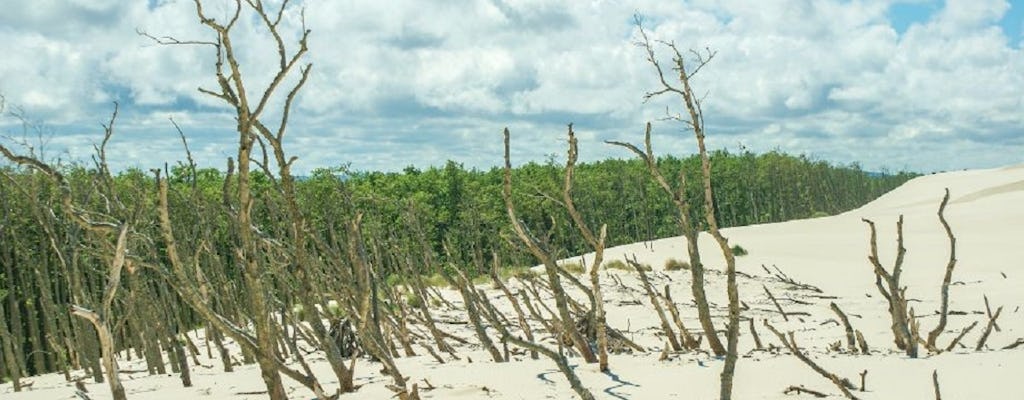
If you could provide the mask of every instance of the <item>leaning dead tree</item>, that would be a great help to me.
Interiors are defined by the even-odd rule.
[[[534,256],[543,263],[548,281],[548,287],[553,294],[557,312],[556,330],[561,334],[556,339],[559,343],[568,342],[582,355],[587,363],[598,362],[589,345],[575,325],[575,321],[569,309],[570,298],[562,286],[560,271],[562,267],[558,265],[551,251],[545,248],[539,239],[535,238],[518,218],[512,198],[512,189],[510,147],[510,133],[506,127],[504,131],[504,159],[505,163],[503,183],[503,197],[510,222],[516,235]],[[554,351],[534,342],[523,340],[511,334],[506,325],[498,323],[494,327],[500,331],[503,342],[510,343],[547,356],[554,361],[579,396],[585,400],[593,399],[593,395],[581,384],[578,377],[569,365],[563,353]],[[476,298],[482,300],[484,311],[494,310],[484,295]]]
[[[691,287],[702,327],[709,344],[716,355],[726,357],[721,375],[720,399],[731,399],[733,377],[738,355],[737,346],[738,342],[740,305],[736,279],[735,258],[727,239],[721,234],[715,214],[714,191],[711,182],[712,168],[705,144],[705,126],[701,100],[695,95],[691,83],[695,75],[713,59],[716,53],[709,50],[702,52],[692,51],[694,58],[692,65],[673,42],[659,41],[671,52],[672,60],[671,68],[677,75],[672,84],[656,54],[654,46],[643,27],[641,18],[638,14],[634,19],[641,37],[637,44],[645,51],[646,59],[657,72],[660,89],[644,94],[645,101],[666,94],[680,97],[687,113],[687,117],[675,116],[670,117],[688,126],[694,133],[701,163],[701,180],[704,191],[704,216],[709,231],[719,246],[726,262],[727,295],[729,304],[725,348],[721,344],[710,316],[710,312],[704,288],[704,267],[701,263],[697,240],[699,231],[697,226],[689,220],[689,206],[684,193],[685,177],[681,172],[679,188],[674,191],[658,169],[650,144],[651,124],[647,124],[645,135],[645,152],[628,143],[608,142],[615,145],[626,147],[644,160],[652,176],[672,198],[680,214],[680,226],[687,241],[691,267],[692,281]]]
[[[572,195],[572,190],[576,164],[578,157],[578,150],[577,139],[570,123],[568,129],[568,154],[565,171],[565,179],[563,189],[563,202],[574,223],[586,242],[594,249],[595,253],[589,272],[592,294],[590,326],[591,331],[595,332],[600,371],[608,372],[608,345],[604,302],[600,284],[599,271],[602,265],[604,256],[605,242],[607,235],[607,225],[602,225],[598,236],[591,230],[576,207]]]
[[[538,238],[534,237],[517,216],[512,196],[511,166],[509,140],[510,134],[507,127],[504,131],[504,159],[505,163],[503,187],[503,197],[510,223],[518,239],[526,246],[530,253],[544,265],[549,287],[552,292],[560,321],[559,326],[562,336],[572,342],[572,346],[582,355],[587,363],[594,363],[599,361],[582,335],[575,327],[575,321],[569,308],[569,298],[563,287],[562,280],[562,267],[558,265],[552,253]]]

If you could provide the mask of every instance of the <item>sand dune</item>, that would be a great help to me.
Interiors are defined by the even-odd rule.
[[[770,320],[781,329],[794,331],[799,344],[822,366],[859,384],[861,371],[867,370],[867,391],[854,393],[862,399],[933,399],[931,373],[937,369],[945,399],[1005,399],[1023,396],[1016,379],[1024,374],[1024,346],[1013,350],[997,350],[1024,336],[1024,206],[1024,165],[995,169],[952,172],[919,177],[859,209],[838,216],[724,229],[730,243],[742,245],[751,254],[738,258],[738,270],[750,276],[740,278],[740,297],[749,307],[742,316]],[[610,325],[625,332],[650,352],[612,356],[612,374],[604,374],[577,358],[570,359],[585,384],[600,399],[716,398],[721,361],[704,353],[671,354],[668,360],[658,361],[665,339],[657,335],[658,319],[641,290],[635,273],[609,270],[602,281]],[[886,305],[874,286],[874,280],[868,260],[868,228],[861,218],[873,219],[878,226],[880,259],[889,268],[895,253],[895,221],[904,214],[906,249],[904,282],[925,333],[933,327],[950,244],[935,214],[946,187],[952,193],[946,216],[958,240],[958,264],[951,289],[951,314],[946,334],[938,341],[944,347],[959,331],[976,320],[982,323],[962,340],[967,347],[938,355],[909,359],[893,346]],[[460,348],[461,359],[440,364],[427,355],[398,359],[401,370],[423,389],[428,383],[435,388],[421,392],[423,398],[448,399],[502,398],[507,399],[573,398],[573,393],[552,362],[521,357],[510,363],[494,364],[479,347]],[[812,398],[807,395],[786,395],[781,392],[790,385],[801,385],[842,398],[837,389],[785,351],[754,351],[752,338],[745,324],[740,337],[741,358],[737,368],[735,399],[775,399]],[[262,399],[265,395],[241,393],[264,390],[254,366],[241,366],[235,374],[220,374],[218,360],[201,359],[208,367],[196,367],[193,378],[196,388],[182,388],[175,377],[127,373],[125,383],[130,398],[149,399],[207,398],[212,399]],[[690,305],[688,272],[661,270],[667,258],[687,259],[684,239],[675,237],[607,249],[608,260],[632,256],[654,267],[650,278],[658,288],[668,284],[690,330],[697,327],[696,313]],[[0,386],[3,400],[74,399],[74,388],[57,375],[35,377],[32,390],[12,394],[10,384]],[[827,347],[845,337],[828,304],[833,301],[851,316],[852,325],[863,332],[874,352],[870,355],[841,354]],[[701,249],[710,272],[708,291],[721,327],[725,310],[724,276],[718,271],[724,263],[710,237],[702,234]],[[342,399],[378,399],[392,397],[377,365],[359,362],[357,382],[366,386]],[[986,294],[994,307],[1003,306],[999,332],[993,332],[984,350],[973,351],[986,321],[982,296]],[[762,265],[776,272],[775,266],[794,280],[821,288],[823,294],[797,288],[766,273]],[[784,322],[761,287],[768,287],[787,311],[808,313]],[[330,389],[335,384],[326,364],[318,361],[313,367]],[[442,324],[441,328],[466,338],[474,338],[469,326]],[[88,384],[92,399],[110,398],[105,384]],[[761,340],[779,346],[779,341],[759,325]],[[502,295],[495,291],[488,292],[496,305],[505,306]],[[466,319],[457,309],[443,312],[453,320]],[[145,369],[136,362],[120,362],[125,370]],[[313,397],[303,389],[294,389],[295,400]],[[608,278],[615,273],[623,285]],[[445,294],[459,304],[453,291]]]

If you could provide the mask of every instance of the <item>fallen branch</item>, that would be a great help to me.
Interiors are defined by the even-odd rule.
[[[791,385],[782,392],[787,395],[792,393],[801,394],[809,394],[815,397],[821,398],[828,397],[826,394],[799,386],[793,386]]]
[[[985,300],[986,310],[989,316],[989,320],[985,330],[979,340],[975,348],[975,351],[980,351],[984,346],[991,332],[994,328],[998,331],[999,329],[996,321],[1000,315],[1003,308],[1002,306],[998,307],[995,313],[992,314],[988,301],[987,296],[984,296]]]
[[[785,321],[789,321],[787,314],[782,308],[778,301],[765,285],[762,285],[763,289],[778,311],[781,314]]]
[[[945,350],[947,352],[952,351],[957,344],[961,341],[963,337],[977,325],[979,321],[974,321],[971,325],[966,328],[949,344]]]
[[[859,399],[851,393],[849,389],[855,389],[856,387],[846,379],[838,377],[836,374],[829,372],[817,364],[800,351],[792,332],[788,333],[788,338],[776,329],[766,320],[764,320],[764,325],[779,338],[780,341],[799,359],[807,365],[813,370],[832,382],[836,385],[839,389],[847,398],[855,400]]]
[[[1024,345],[1024,338],[1018,338],[1015,342],[1002,348],[1003,350],[1007,350],[1014,349],[1019,346]]]

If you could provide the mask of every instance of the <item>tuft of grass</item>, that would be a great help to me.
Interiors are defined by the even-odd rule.
[[[670,258],[665,261],[664,267],[666,271],[687,270],[691,269],[691,266],[689,262],[680,260],[674,258]]]
[[[819,218],[832,216],[828,213],[823,211],[815,211],[812,213],[810,218]]]
[[[440,273],[436,273],[431,275],[423,277],[423,281],[425,285],[429,286],[438,287],[447,287],[448,283]]]
[[[585,272],[585,269],[581,263],[577,262],[567,262],[559,265],[568,272],[576,274],[580,274]]]
[[[634,269],[621,260],[612,260],[604,262],[603,266],[606,269],[611,269],[620,270],[631,271]]]
[[[635,271],[634,267],[621,260],[611,260],[602,264],[605,269],[613,269],[627,271]],[[640,268],[645,271],[653,271],[653,269],[650,265],[646,264],[641,264]]]
[[[737,244],[737,245],[732,246],[731,250],[736,257],[748,255],[748,251],[744,248],[741,246]]]

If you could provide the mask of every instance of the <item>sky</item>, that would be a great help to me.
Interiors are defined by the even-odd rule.
[[[317,168],[347,165],[354,170],[400,171],[408,166],[427,168],[452,160],[470,168],[489,168],[502,163],[501,129],[511,129],[513,163],[565,159],[566,124],[574,123],[584,161],[632,156],[623,149],[602,143],[606,140],[642,143],[644,123],[652,121],[655,153],[685,156],[696,151],[692,131],[667,116],[685,112],[680,98],[664,95],[644,102],[644,93],[661,89],[655,71],[635,43],[639,36],[633,15],[640,13],[650,37],[675,43],[680,49],[712,49],[716,57],[692,79],[696,93],[701,94],[709,148],[761,152],[776,150],[840,164],[859,163],[864,169],[927,172],[1024,164],[1024,0],[763,0],[606,0],[574,1],[520,0],[294,0],[285,11],[279,28],[291,53],[304,25],[311,30],[306,61],[313,67],[291,113],[284,151],[298,157],[293,169],[301,175]],[[180,126],[200,167],[222,168],[237,151],[234,114],[223,101],[196,90],[216,87],[212,46],[160,46],[136,31],[183,40],[210,41],[214,34],[198,22],[194,1],[174,0],[5,0],[0,19],[0,90],[6,110],[0,118],[0,143],[36,153],[49,160],[89,162],[116,101],[120,108],[107,158],[113,169],[149,169],[184,160],[185,153],[171,118]],[[277,65],[275,46],[250,12],[232,31],[250,97],[261,95]],[[223,22],[233,8],[233,1],[203,0],[205,13]],[[276,125],[282,97],[295,81],[295,75],[284,83],[265,118]],[[662,64],[670,63],[668,47],[656,47]],[[267,8],[276,10],[280,2],[267,0]]]

